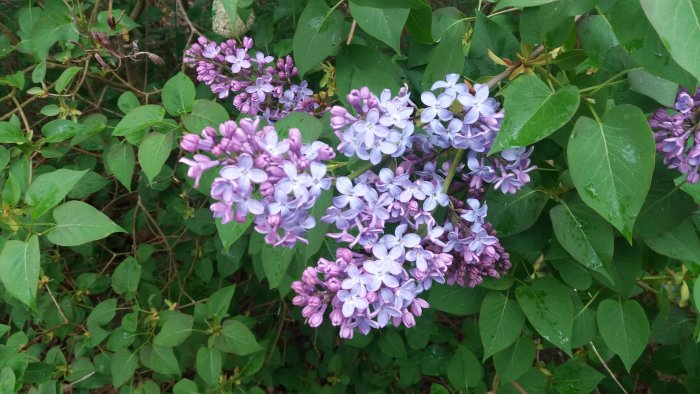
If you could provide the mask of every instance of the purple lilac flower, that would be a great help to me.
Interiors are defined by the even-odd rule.
[[[223,224],[232,221],[244,222],[252,213],[256,231],[265,235],[265,241],[270,244],[291,247],[298,241],[305,242],[304,233],[315,226],[315,219],[308,214],[321,193],[331,188],[331,179],[326,176],[327,166],[322,162],[334,158],[335,154],[330,147],[320,142],[314,142],[315,147],[302,144],[300,131],[294,128],[289,130],[289,137],[280,141],[279,136],[273,126],[260,127],[260,118],[242,120],[238,123],[230,120],[220,125],[218,131],[210,127],[205,128],[200,135],[190,134],[182,138],[181,147],[185,152],[196,153],[192,159],[183,158],[179,161],[189,166],[188,176],[195,179],[196,187],[204,171],[216,168],[219,176],[211,184],[211,196],[215,201],[211,206],[214,217],[221,218]],[[313,159],[303,152],[313,151]]]
[[[331,110],[331,124],[341,142],[337,149],[348,157],[356,156],[363,160],[367,160],[374,164],[378,164],[381,160],[383,155],[398,157],[402,155],[411,141],[409,137],[413,134],[414,126],[410,119],[413,112],[413,105],[408,96],[408,89],[405,85],[395,97],[391,97],[390,90],[386,90],[378,97],[365,88],[351,91],[346,98],[357,115],[353,115],[344,108],[339,106],[334,106]]]
[[[700,177],[700,87],[692,96],[686,89],[682,88],[672,109],[664,108],[657,110],[649,120],[649,124],[654,131],[657,152],[664,156],[664,163],[670,168],[679,170],[689,183],[696,183]]]
[[[420,112],[420,122],[413,118],[413,106],[404,87],[395,98],[386,89],[378,98],[366,88],[352,91],[347,97],[353,112],[337,106],[331,109],[331,124],[341,142],[337,149],[349,157],[355,156],[376,165],[386,156],[398,158],[391,168],[382,168],[376,173],[370,170],[353,179],[341,176],[336,182],[337,195],[321,220],[334,225],[338,231],[327,235],[348,248],[338,248],[334,262],[321,258],[315,267],[307,268],[301,279],[291,284],[295,293],[294,304],[303,307],[302,314],[312,327],[322,323],[327,310],[332,325],[340,327],[340,337],[351,338],[356,330],[363,334],[390,324],[412,327],[428,303],[419,296],[435,282],[475,287],[486,277],[498,278],[511,267],[510,261],[490,223],[486,221],[488,209],[482,198],[488,183],[505,193],[513,193],[530,180],[532,148],[513,148],[492,156],[487,156],[499,130],[504,115],[485,85],[470,86],[459,81],[459,75],[453,74],[432,85],[432,91],[423,93],[420,98],[427,107]],[[451,160],[440,158],[447,149],[465,149],[465,160],[450,172]],[[442,188],[448,173],[455,175],[446,193]],[[432,216],[436,210],[446,210],[446,215]],[[687,109],[688,98],[678,108]],[[412,127],[414,123],[421,125],[423,130]],[[447,218],[439,222],[436,217]]]
[[[424,151],[431,151],[436,147],[445,149],[452,147],[466,150],[470,173],[461,175],[472,187],[479,188],[485,183],[493,184],[504,193],[516,193],[529,179],[528,173],[535,169],[528,160],[533,149],[515,148],[490,156],[486,155],[496,139],[504,114],[497,101],[489,96],[488,85],[474,84],[472,94],[467,84],[458,82],[459,76],[455,74],[449,74],[444,81],[433,83],[432,92],[424,92],[421,97],[427,108],[422,110],[421,119],[424,123],[429,122],[425,127],[426,136],[416,136]],[[439,108],[451,108],[454,112],[455,100],[462,106],[461,111],[450,116],[435,117]],[[440,97],[445,98],[445,102],[440,105],[436,104]],[[454,98],[447,104],[447,96]]]
[[[291,80],[298,74],[291,57],[279,58],[276,62],[274,58],[257,51],[252,58],[250,52],[254,41],[246,36],[241,42],[231,39],[218,44],[201,36],[197,42],[185,51],[183,62],[196,70],[198,80],[209,86],[214,94],[223,100],[233,94],[233,105],[242,112],[249,115],[260,115],[269,121],[276,121],[294,111],[313,113],[318,107],[313,98],[313,92],[309,89],[306,80],[296,84]]]

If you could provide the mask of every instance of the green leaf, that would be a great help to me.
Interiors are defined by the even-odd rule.
[[[427,2],[427,0],[423,0],[423,4],[420,8],[411,8],[406,24],[406,27],[412,38],[418,42],[425,44],[431,44],[435,42],[435,40],[432,35],[432,11],[431,7]]]
[[[396,359],[405,359],[407,355],[404,342],[399,333],[395,331],[389,331],[382,334],[379,340],[379,349],[385,354]]]
[[[488,208],[488,214],[489,220],[497,232],[499,236],[507,236],[520,233],[532,227],[539,217],[548,200],[547,195],[539,190],[535,190],[527,184],[517,192],[513,194],[501,192],[492,188],[488,188],[485,198]]]
[[[605,267],[612,259],[614,247],[614,236],[613,231],[609,224],[598,215],[586,206],[578,199],[573,199],[567,202],[563,201],[549,211],[556,239],[569,254],[586,267],[602,274],[610,279]]]
[[[198,388],[196,383],[191,380],[187,379],[181,379],[173,388],[173,394],[199,394]]]
[[[293,50],[295,61],[299,71],[299,76],[303,77],[309,70],[321,62],[339,48],[342,42],[343,15],[338,11],[329,7],[321,0],[310,0],[299,18],[293,40]]]
[[[400,43],[400,36],[409,14],[410,10],[407,8],[388,8],[384,9],[371,6],[364,6],[359,4],[355,1],[350,1],[350,11],[352,16],[360,27],[367,33],[388,45],[398,53],[401,54]]]
[[[627,370],[631,371],[632,366],[645,350],[649,337],[650,329],[646,314],[640,304],[634,300],[618,301],[606,299],[599,304],[597,312],[597,322],[600,333],[607,346],[621,358]]]
[[[549,3],[553,2],[558,0],[501,0],[497,2],[496,10],[501,9],[507,7],[531,7]]]
[[[602,65],[609,50],[618,45],[618,43],[611,26],[606,18],[600,15],[590,15],[579,21],[579,36],[581,40],[581,47],[588,56],[592,64],[597,67]]]
[[[135,165],[135,156],[131,145],[115,143],[110,148],[104,157],[104,162],[107,169],[114,175],[116,179],[130,191]]]
[[[145,136],[138,149],[138,157],[140,165],[150,183],[160,173],[173,148],[173,133],[171,132],[164,134],[156,132],[152,132]]]
[[[199,99],[194,102],[191,113],[183,115],[181,119],[186,129],[191,132],[199,134],[207,126],[213,127],[216,129],[220,124],[225,122],[230,119],[229,115],[225,108],[219,103],[209,100]]]
[[[534,328],[542,337],[571,356],[571,341],[573,326],[573,305],[571,299],[568,295],[568,289],[558,282],[550,277],[545,277],[536,281],[529,286],[521,286],[516,289],[516,297],[524,313]]]
[[[230,25],[230,30],[234,32],[237,31],[236,27],[238,23],[239,18],[238,13],[239,4],[239,0],[230,0],[226,1],[220,1],[219,4],[223,7],[227,17],[228,17]]]
[[[516,380],[522,376],[532,365],[535,358],[536,351],[534,342],[529,338],[518,337],[516,341],[513,345],[506,349],[493,355],[493,360],[496,370],[502,382],[508,382]]]
[[[262,248],[261,257],[265,275],[268,280],[270,289],[278,288],[294,256],[295,251],[294,249],[280,246],[275,247],[266,243]]]
[[[32,308],[36,308],[36,295],[39,277],[40,265],[40,249],[37,235],[33,235],[25,242],[14,240],[6,241],[0,253],[0,278],[7,292],[13,297]]]
[[[516,341],[525,323],[525,318],[520,308],[515,301],[509,298],[505,295],[497,291],[490,291],[484,299],[482,303],[479,315],[479,330],[484,348],[484,360],[496,353],[507,348]]]
[[[0,143],[11,144],[20,144],[25,142],[26,138],[20,127],[12,123],[2,121],[4,122],[0,122]]]
[[[87,323],[92,325],[101,326],[105,325],[111,322],[114,318],[116,314],[117,300],[113,298],[100,302],[90,313],[87,319]]]
[[[192,316],[173,311],[166,311],[161,313],[160,320],[161,329],[152,342],[155,346],[174,347],[184,342],[191,334],[194,321]]]
[[[219,218],[215,219],[216,223],[217,233],[218,233],[223,246],[224,251],[227,251],[233,243],[239,239],[246,231],[250,226],[253,220],[253,215],[248,215],[246,221],[243,223],[239,223],[234,220],[225,224],[221,224],[221,219]]]
[[[663,44],[661,39],[654,30],[646,16],[639,1],[617,1],[607,15],[609,20],[620,43],[635,61],[648,71],[665,79],[670,80],[685,86],[694,86],[697,80],[675,62]]]
[[[17,392],[15,388],[16,382],[16,378],[14,372],[11,367],[7,366],[0,370],[0,392],[5,393],[12,393]]]
[[[488,53],[489,50],[501,58],[516,59],[515,54],[520,51],[520,43],[515,37],[509,29],[495,22],[482,13],[477,11],[475,24],[468,56],[469,60],[466,65],[466,74],[474,79],[497,74],[504,70],[503,66],[497,65],[489,58]]]
[[[161,95],[163,99],[163,104],[168,113],[174,116],[178,116],[184,113],[191,112],[195,98],[195,87],[193,82],[184,73],[180,72],[168,80],[163,87],[163,90]]]
[[[56,80],[54,89],[59,94],[63,92],[69,85],[76,75],[81,69],[81,67],[77,67],[73,66],[68,68],[64,70],[57,80]]]
[[[3,203],[7,204],[12,207],[13,207],[18,203],[21,196],[21,191],[20,187],[19,182],[13,173],[9,173],[6,181],[2,191],[2,199]]]
[[[461,390],[468,391],[468,388],[478,386],[483,376],[483,369],[480,363],[476,357],[467,347],[462,345],[458,348],[456,353],[447,365],[447,375],[448,379],[453,386]]]
[[[138,289],[138,284],[141,277],[141,265],[133,257],[129,256],[121,263],[117,266],[112,275],[112,288],[116,293],[121,295],[125,293],[131,294],[135,294]]]
[[[688,218],[676,228],[666,233],[644,238],[644,242],[653,250],[658,253],[667,256],[683,261],[689,261],[700,264],[700,240],[692,223],[692,219]]]
[[[662,105],[669,107],[673,107],[678,93],[678,84],[656,76],[644,70],[633,70],[628,73],[628,81],[632,90],[647,96],[655,100]]]
[[[477,313],[480,309],[481,303],[487,292],[486,288],[478,287],[472,288],[456,286],[450,286],[438,284],[433,284],[430,290],[427,301],[432,306],[430,307],[440,311],[458,315],[469,315]]]
[[[27,190],[25,197],[26,203],[33,206],[32,217],[37,218],[42,216],[62,201],[78,183],[89,170],[77,171],[63,169],[59,169],[49,173],[43,174],[35,178]]]
[[[145,345],[147,346],[142,347],[140,353],[140,358],[145,367],[149,368],[158,373],[168,375],[181,376],[180,366],[172,347],[154,346]]]
[[[87,128],[82,124],[65,119],[55,119],[43,125],[41,131],[42,135],[45,137],[47,142],[51,143],[64,141],[84,133],[87,131]]]
[[[70,201],[61,205],[54,210],[53,215],[56,225],[47,234],[47,239],[54,244],[61,246],[78,246],[96,240],[102,239],[115,232],[126,232],[105,215],[90,205],[80,201]]]
[[[492,154],[509,148],[527,146],[545,138],[568,122],[578,109],[580,100],[578,89],[572,85],[566,86],[555,92],[536,76],[531,74],[527,74],[518,77],[504,89],[504,110],[506,114],[499,132],[489,153]]]
[[[453,73],[462,74],[467,54],[462,44],[462,39],[467,27],[466,22],[457,22],[445,32],[436,47],[432,57],[427,66],[424,74],[422,84],[424,90],[429,90],[434,82],[444,79],[447,74]]]
[[[138,366],[138,357],[136,353],[132,353],[125,349],[121,349],[110,357],[110,361],[112,378],[112,384],[117,388],[121,386],[132,378]]]
[[[300,132],[302,136],[302,142],[308,144],[318,140],[318,138],[321,134],[323,127],[320,120],[315,117],[305,113],[299,112],[292,112],[274,124],[280,139],[288,137],[290,128],[297,128]]]
[[[33,25],[31,32],[31,44],[32,50],[36,57],[42,60],[47,58],[49,50],[54,44],[60,40],[61,42],[71,40],[75,41],[79,39],[78,34],[78,28],[72,23],[69,10],[64,8],[57,12],[54,10],[55,14],[51,12],[47,12],[37,21]]]
[[[426,0],[351,0],[358,5],[368,7],[384,9],[398,8],[402,8],[419,9],[423,8],[428,4]]]
[[[672,230],[682,223],[696,206],[692,197],[675,186],[673,179],[654,179],[646,200],[635,223],[634,234],[643,237],[655,236]]]
[[[306,235],[309,242],[304,249],[304,261],[309,261],[321,248],[328,232],[330,224],[320,220],[320,219],[326,212],[327,208],[331,206],[332,202],[333,194],[332,190],[328,190],[321,192],[310,212],[311,216],[315,219],[316,223],[315,227],[309,230]]]
[[[224,317],[228,311],[236,288],[236,284],[219,289],[209,297],[206,304],[207,314],[210,317],[216,317],[220,319]]]
[[[643,113],[639,108],[629,105],[621,105],[608,110],[600,122],[586,117],[580,117],[575,125],[568,144],[568,159],[572,179],[583,201],[619,230],[630,242],[635,221],[649,190],[654,167],[655,145],[651,130]]]
[[[230,319],[223,323],[221,334],[215,338],[214,345],[220,350],[227,353],[232,353],[239,356],[243,356],[260,351],[262,348],[257,342],[252,332],[242,323],[236,320]]]
[[[665,47],[677,63],[692,74],[696,79],[700,79],[700,42],[700,0],[678,0],[672,1],[650,0],[641,0],[641,5],[649,21],[660,37]]]
[[[366,85],[371,91],[380,93],[384,89],[388,89],[394,93],[398,92],[400,81],[397,77],[397,71],[390,58],[378,50],[373,48],[357,45],[350,45],[341,50],[336,59],[337,66],[336,73],[336,82],[338,90],[338,96],[344,101],[346,95],[353,89],[358,89]]]
[[[114,129],[111,136],[128,136],[146,130],[163,121],[165,113],[165,109],[161,106],[157,105],[143,105],[132,109],[123,117]]]
[[[592,367],[579,361],[572,359],[557,367],[554,371],[554,378],[553,385],[560,394],[570,394],[589,393],[594,391],[598,384],[605,376]]]
[[[129,113],[132,110],[140,106],[140,102],[134,93],[130,91],[126,91],[120,95],[117,102],[117,105],[120,111],[125,114]]]
[[[197,353],[196,360],[196,369],[197,373],[204,381],[210,385],[214,385],[218,384],[221,372],[222,372],[222,357],[220,351],[215,348],[200,347]]]

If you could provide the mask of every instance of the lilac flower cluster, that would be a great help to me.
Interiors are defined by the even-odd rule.
[[[658,109],[649,120],[649,124],[654,131],[657,151],[664,156],[664,162],[668,167],[677,169],[686,176],[686,180],[694,185],[700,177],[699,169],[700,165],[700,87],[693,96],[685,89],[681,89],[678,95],[671,114],[667,108]]]
[[[240,42],[230,39],[220,44],[199,36],[198,41],[185,51],[184,63],[196,69],[197,80],[205,83],[222,100],[233,94],[233,105],[242,112],[249,115],[261,115],[269,121],[275,121],[294,111],[313,113],[317,106],[313,98],[313,92],[309,89],[306,80],[296,85],[291,81],[298,73],[291,57],[275,59],[260,52],[252,53],[253,40],[247,36]]]
[[[486,155],[492,146],[500,127],[505,112],[499,109],[499,103],[489,96],[489,89],[487,85],[474,84],[472,93],[465,83],[459,81],[459,74],[448,74],[445,81],[438,81],[433,84],[430,91],[421,93],[421,101],[427,106],[420,112],[420,120],[426,133],[415,137],[415,142],[420,144],[422,151],[428,152],[437,148],[445,149],[452,147],[465,150],[468,158],[467,165],[470,171],[465,177],[470,177],[473,187],[479,188],[484,183],[494,184],[495,188],[505,193],[514,193],[531,180],[528,173],[536,167],[529,165],[532,149],[520,148],[509,149],[492,156]]]
[[[270,244],[293,247],[297,241],[305,242],[304,235],[307,230],[315,226],[315,219],[308,214],[321,192],[331,187],[331,178],[326,176],[327,168],[323,162],[336,157],[333,149],[320,141],[303,145],[299,129],[289,129],[289,137],[281,140],[273,125],[259,128],[260,118],[250,119],[242,119],[239,123],[228,121],[220,125],[218,131],[211,127],[205,128],[200,135],[188,134],[182,138],[180,145],[183,150],[194,154],[193,158],[181,158],[181,162],[189,166],[188,176],[195,180],[195,186],[199,185],[202,174],[209,169],[217,168],[219,175],[211,185],[211,196],[217,201],[210,206],[215,218],[221,218],[223,224],[232,221],[245,222],[248,214],[253,214],[256,231],[265,235],[265,241]]]
[[[355,328],[366,335],[372,328],[378,329],[385,326],[391,321],[393,325],[411,327],[428,303],[418,295],[430,288],[433,282],[476,286],[487,276],[498,277],[510,268],[509,255],[504,251],[489,224],[484,222],[488,208],[473,197],[468,199],[468,208],[442,191],[445,179],[440,175],[449,172],[449,164],[436,172],[437,161],[430,160],[417,170],[425,160],[413,156],[400,164],[395,171],[384,167],[378,174],[368,171],[353,181],[343,177],[337,179],[336,187],[340,195],[336,197],[322,220],[333,223],[341,232],[328,235],[348,244],[348,248],[338,249],[335,262],[320,258],[317,267],[308,267],[300,280],[293,283],[292,288],[297,294],[292,303],[303,307],[302,314],[313,328],[320,325],[329,306],[331,324],[340,327],[340,337],[351,338]],[[448,220],[440,227],[431,212],[439,206],[448,208]],[[388,226],[394,226],[393,233],[386,231]]]
[[[352,90],[347,97],[348,102],[356,112],[356,116],[348,112],[344,107],[337,106],[331,107],[331,125],[341,142],[337,149],[348,157],[356,156],[363,160],[367,160],[376,165],[381,161],[383,155],[389,155],[395,158],[401,156],[411,144],[411,137],[414,131],[414,125],[411,117],[414,110],[414,105],[409,99],[407,86],[404,86],[396,97],[391,97],[391,92],[386,88],[378,98],[366,87],[359,90]]]

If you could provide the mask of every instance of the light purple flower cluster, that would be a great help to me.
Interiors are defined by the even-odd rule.
[[[231,39],[219,44],[200,36],[198,41],[185,51],[184,63],[196,69],[197,80],[205,83],[222,100],[233,94],[233,105],[242,112],[249,115],[261,115],[269,121],[275,121],[294,111],[313,113],[317,106],[313,98],[313,92],[309,89],[306,80],[294,85],[291,79],[298,74],[291,57],[275,59],[260,52],[252,53],[253,41],[250,37],[244,37],[241,43]]]
[[[686,176],[686,180],[694,185],[700,177],[699,169],[700,163],[700,87],[693,96],[686,89],[682,89],[678,95],[671,114],[667,108],[658,109],[649,120],[649,124],[654,131],[657,151],[664,156],[664,162],[668,167],[677,169]]]
[[[532,149],[520,148],[509,149],[492,156],[487,156],[500,128],[504,113],[496,100],[489,96],[489,86],[477,84],[473,86],[473,95],[465,83],[459,81],[459,74],[448,74],[445,81],[438,81],[433,84],[430,91],[421,93],[421,101],[427,106],[420,112],[420,120],[426,133],[416,135],[415,140],[424,152],[429,152],[437,147],[444,149],[452,147],[466,150],[468,159],[467,163],[470,173],[463,175],[470,177],[473,187],[479,188],[484,183],[494,184],[495,189],[500,189],[505,193],[514,193],[531,180],[528,173],[536,167],[529,165]]]
[[[211,196],[217,201],[210,206],[215,218],[221,218],[223,224],[232,221],[245,222],[248,214],[253,214],[256,231],[265,235],[265,241],[270,244],[293,247],[297,241],[306,242],[304,235],[307,230],[315,226],[315,219],[308,214],[321,192],[331,187],[331,178],[326,177],[327,167],[323,162],[336,157],[333,149],[320,141],[303,145],[299,129],[289,129],[289,137],[281,140],[273,125],[259,128],[260,118],[250,119],[246,118],[238,122],[228,121],[220,125],[218,131],[211,127],[205,128],[200,135],[188,134],[182,138],[180,145],[183,150],[194,154],[193,158],[181,158],[181,162],[190,166],[188,176],[194,179],[197,187],[204,171],[217,167],[219,175],[212,183]]]
[[[347,101],[358,115],[352,115],[344,107],[338,106],[331,107],[331,125],[341,142],[338,147],[338,151],[349,157],[356,156],[363,160],[367,160],[376,165],[381,161],[383,155],[398,157],[402,155],[410,145],[414,129],[412,118],[414,104],[409,99],[407,86],[404,86],[396,97],[391,97],[391,92],[386,88],[378,98],[366,87],[359,90],[352,90],[347,97]]]
[[[430,288],[433,282],[476,286],[487,276],[497,277],[510,268],[509,256],[504,251],[489,224],[483,221],[488,209],[475,198],[468,198],[468,209],[462,209],[460,202],[447,196],[442,190],[444,179],[441,175],[450,171],[447,162],[439,172],[431,158],[419,169],[425,160],[413,156],[399,164],[395,171],[384,167],[378,174],[368,171],[353,181],[343,177],[337,180],[336,187],[340,195],[336,197],[322,220],[333,223],[341,232],[328,234],[356,250],[339,249],[335,261],[320,259],[317,266],[306,268],[301,281],[293,282],[292,287],[297,294],[292,303],[303,307],[302,314],[314,328],[321,324],[329,304],[332,309],[329,316],[333,326],[340,326],[340,337],[351,338],[355,328],[366,335],[371,329],[385,327],[390,321],[396,326],[412,327],[428,303],[418,295]],[[431,212],[439,206],[447,208],[447,220],[444,226],[438,226]],[[387,231],[387,225],[395,227],[392,232]]]

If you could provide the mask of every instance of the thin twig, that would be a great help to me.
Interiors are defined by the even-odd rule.
[[[353,38],[356,26],[356,21],[357,20],[353,19],[350,30],[347,40],[346,45],[350,45]]]
[[[62,310],[62,309],[47,284],[44,285],[49,295],[57,309],[65,324],[69,324],[69,321]]]
[[[511,385],[520,393],[523,394],[528,394],[526,390],[516,381],[510,381]]]
[[[595,346],[591,340],[589,344],[599,360],[602,364],[610,376],[615,382],[622,391],[624,394],[628,394],[628,392],[617,378],[603,359],[602,357]]]
[[[31,133],[31,128],[28,120],[22,108],[22,106],[17,99],[15,95],[14,94],[11,98],[11,99],[15,105],[17,110],[19,113],[26,130],[27,134]]]

